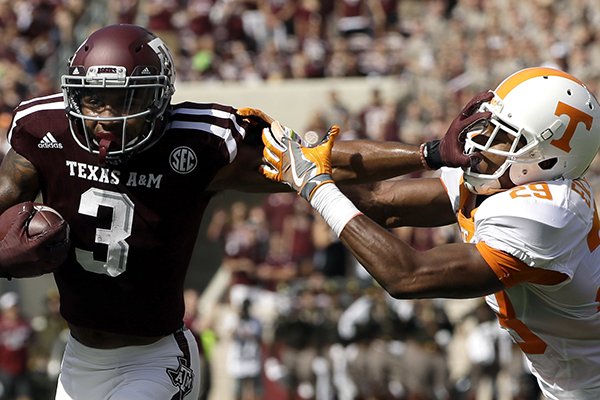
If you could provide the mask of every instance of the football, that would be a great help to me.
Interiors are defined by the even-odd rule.
[[[63,220],[62,216],[55,210],[49,207],[39,203],[34,203],[33,214],[27,223],[26,227],[28,236],[31,237],[38,235],[45,232],[51,227],[61,223]],[[21,203],[11,207],[1,214],[0,219],[0,239],[4,237],[15,219],[19,212],[23,210],[23,204]]]

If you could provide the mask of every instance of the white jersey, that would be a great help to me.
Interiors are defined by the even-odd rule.
[[[499,317],[501,326],[507,330],[526,355],[532,371],[539,380],[541,388],[548,397],[559,399],[600,399],[600,224],[592,190],[585,180],[560,180],[527,184],[490,196],[477,204],[462,183],[462,170],[444,168],[441,176],[457,216],[465,242],[475,243],[482,256],[506,287],[504,291],[488,296],[486,301]],[[464,206],[470,202],[475,205],[469,208]]]

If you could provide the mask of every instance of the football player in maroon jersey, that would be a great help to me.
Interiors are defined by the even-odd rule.
[[[66,258],[53,273],[60,292],[62,314],[69,324],[71,335],[66,348],[56,399],[196,399],[200,388],[200,362],[196,340],[183,326],[183,283],[204,211],[215,193],[227,189],[247,191],[284,191],[286,186],[266,180],[259,172],[263,147],[260,137],[265,120],[240,115],[234,107],[219,104],[188,102],[171,104],[176,72],[171,55],[159,37],[136,25],[112,25],[93,32],[75,52],[61,81],[62,93],[25,101],[15,109],[8,137],[11,147],[0,167],[0,213],[16,203],[33,200],[41,192],[44,203],[58,211],[69,224],[71,245]],[[337,143],[332,160],[337,181],[381,179],[422,169],[423,158],[418,146],[361,141]],[[4,275],[21,255],[20,236],[13,233],[0,240],[0,276]],[[451,129],[439,146],[427,153],[425,161],[452,164],[465,161],[462,154],[449,152],[444,140],[460,131]],[[12,230],[23,228],[16,222]],[[355,157],[359,145],[361,157]]]

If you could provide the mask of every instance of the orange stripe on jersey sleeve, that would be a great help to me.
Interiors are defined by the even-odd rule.
[[[523,282],[527,282],[545,285],[554,285],[563,282],[569,277],[562,273],[543,269],[530,267],[520,260],[502,251],[492,248],[484,242],[480,242],[475,245],[481,255],[502,283],[508,288]]]

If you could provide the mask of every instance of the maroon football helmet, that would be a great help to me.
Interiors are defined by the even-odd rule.
[[[69,73],[62,76],[61,83],[72,135],[80,147],[99,155],[101,163],[119,163],[154,143],[159,135],[155,131],[157,123],[163,116],[174,91],[175,71],[172,57],[168,49],[161,39],[144,28],[134,25],[121,24],[108,26],[95,31],[83,42],[69,61]],[[94,93],[108,92],[114,94],[120,104],[111,104],[111,113],[100,112],[103,108],[98,106],[98,113],[82,113],[82,100],[93,98]],[[115,124],[120,132],[101,135],[95,134],[86,128],[85,119]],[[127,135],[127,121],[136,118],[143,118],[146,124],[141,132],[133,137]]]

